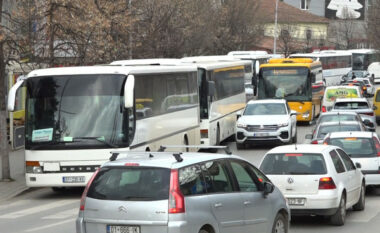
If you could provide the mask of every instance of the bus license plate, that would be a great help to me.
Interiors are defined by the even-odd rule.
[[[65,176],[67,177],[63,177],[63,183],[84,183],[85,181],[85,176]]]
[[[305,205],[305,198],[287,198],[289,206],[290,205],[296,205],[301,206]]]
[[[140,233],[140,228],[137,226],[114,226],[108,225],[107,228],[107,233]]]

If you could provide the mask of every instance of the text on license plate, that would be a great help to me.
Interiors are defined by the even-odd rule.
[[[137,226],[120,226],[108,225],[107,228],[107,233],[140,233],[140,228]]]
[[[289,206],[290,205],[305,205],[305,198],[287,198]]]
[[[63,183],[84,183],[85,181],[85,176],[67,176],[63,177]]]

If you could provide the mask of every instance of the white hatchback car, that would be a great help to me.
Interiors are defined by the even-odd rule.
[[[261,100],[249,101],[246,106],[243,113],[238,120],[236,126],[236,144],[238,149],[244,149],[246,144],[252,144],[260,142],[271,142],[273,141],[283,143],[289,143],[296,142],[297,138],[297,132],[296,125],[297,121],[296,116],[298,112],[291,110],[285,99],[271,99],[267,100]]]
[[[260,168],[283,193],[287,199],[291,210],[291,215],[320,215],[329,216],[333,225],[343,225],[345,221],[346,210],[352,207],[355,210],[363,210],[365,206],[365,179],[362,173],[358,168],[359,164],[355,165],[348,155],[341,149],[335,146],[302,144],[277,147],[267,152],[260,164]]]
[[[376,186],[380,186],[380,141],[376,133],[372,132],[335,132],[326,135],[324,142],[326,144],[338,146],[344,150],[351,158],[355,162],[359,162],[361,165],[361,172],[365,175],[366,185],[369,186],[371,185]]]

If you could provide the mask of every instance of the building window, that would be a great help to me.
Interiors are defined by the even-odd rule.
[[[310,0],[301,0],[301,9],[304,10],[308,10],[309,8]]]
[[[311,40],[312,36],[312,30],[311,29],[307,29],[306,32],[306,38],[307,40]]]

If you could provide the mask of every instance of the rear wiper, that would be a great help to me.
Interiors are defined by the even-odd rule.
[[[315,173],[305,172],[290,172],[288,173],[293,175],[297,174],[301,175],[304,174],[313,174]]]
[[[106,141],[101,137],[75,137],[74,136],[73,141],[77,139],[91,140],[95,140],[104,144],[108,146],[113,148],[117,148],[117,146],[111,143]]]

